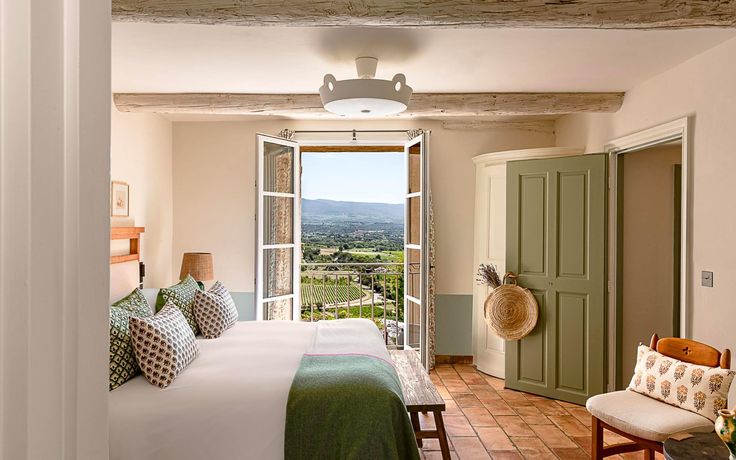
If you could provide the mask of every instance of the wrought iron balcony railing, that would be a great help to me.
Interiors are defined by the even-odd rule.
[[[400,263],[316,263],[302,262],[301,267],[301,317],[303,321],[328,320],[342,318],[365,318],[374,321],[383,334],[385,343],[390,346],[399,346],[403,344],[404,325],[403,276],[404,265]]]

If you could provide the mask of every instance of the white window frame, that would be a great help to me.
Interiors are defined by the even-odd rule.
[[[256,238],[255,297],[256,321],[264,320],[264,308],[267,303],[281,300],[292,299],[292,320],[299,321],[301,314],[300,286],[301,276],[301,163],[300,145],[296,142],[265,134],[257,133],[256,138],[256,212]],[[263,157],[266,142],[285,146],[293,148],[292,170],[293,188],[293,193],[263,191],[264,164]],[[266,196],[293,198],[292,217],[292,243],[280,244],[264,244],[263,205]],[[271,249],[285,249],[292,248],[292,293],[273,297],[264,297],[264,279],[263,264],[265,251]]]

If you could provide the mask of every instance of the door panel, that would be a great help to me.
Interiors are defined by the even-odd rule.
[[[586,326],[588,318],[587,305],[587,295],[575,293],[557,293],[557,308],[558,328],[556,332],[558,339],[559,349],[564,351],[558,354],[559,358],[557,366],[557,373],[559,377],[559,386],[569,391],[585,393],[585,363],[587,359],[587,330]]]
[[[606,156],[601,154],[551,159],[509,162],[507,168],[507,270],[519,274],[518,284],[529,289],[537,298],[540,310],[539,323],[530,335],[518,341],[507,341],[506,376],[507,387],[582,404],[589,396],[605,391],[605,280]]]
[[[545,249],[547,228],[546,209],[547,178],[545,174],[525,175],[520,177],[519,199],[521,204],[519,211],[520,226],[518,251],[520,263],[519,273],[530,274],[540,274],[545,272],[546,249]]]
[[[519,380],[531,385],[545,385],[546,381],[546,371],[545,373],[546,360],[547,330],[542,326],[546,315],[544,315],[546,302],[546,291],[532,290],[531,291],[540,307],[540,315],[538,324],[531,333],[518,342],[518,355],[517,359],[518,375]],[[511,358],[511,354],[507,354],[507,359]]]
[[[587,234],[586,204],[587,200],[587,174],[579,173],[561,174],[559,187],[560,199],[558,247],[559,256],[558,261],[558,272],[559,276],[578,277],[586,277],[587,253],[586,249],[588,245]]]

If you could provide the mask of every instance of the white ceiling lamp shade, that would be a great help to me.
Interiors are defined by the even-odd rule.
[[[343,116],[356,117],[374,117],[398,114],[406,110],[413,90],[406,83],[406,77],[402,74],[396,74],[392,80],[374,79],[378,60],[372,57],[361,57],[356,59],[356,67],[359,78],[339,81],[331,74],[324,75],[324,85],[318,90],[324,107],[327,111]]]

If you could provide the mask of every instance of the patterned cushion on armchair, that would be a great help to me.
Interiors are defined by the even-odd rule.
[[[718,411],[726,408],[729,389],[736,373],[731,370],[692,364],[664,355],[644,345],[640,345],[634,375],[627,389],[664,402],[673,406],[690,411],[705,417],[714,422],[718,416]]]

